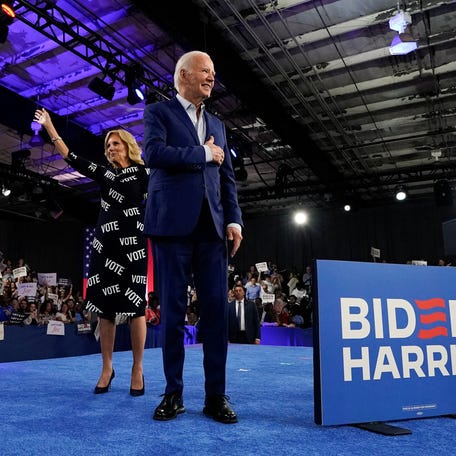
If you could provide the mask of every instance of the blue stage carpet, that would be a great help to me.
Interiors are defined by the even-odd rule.
[[[299,455],[350,456],[403,455],[426,456],[436,453],[440,456],[453,456],[456,420],[444,417],[393,423],[412,430],[412,435],[389,437],[371,433],[349,426],[322,427],[313,423],[313,405],[312,348],[303,347],[250,346],[230,345],[227,369],[228,383],[227,390],[240,421],[235,426],[216,423],[202,414],[204,396],[201,345],[187,346],[184,376],[186,413],[169,422],[155,422],[151,418],[154,407],[159,403],[164,384],[160,349],[147,349],[145,358],[146,396],[135,398],[128,396],[132,356],[129,352],[114,353],[116,377],[108,394],[95,396],[92,391],[99,374],[100,354],[76,357],[0,364],[2,408],[3,415],[1,429],[2,444],[0,452],[3,456],[14,455],[196,455]]]

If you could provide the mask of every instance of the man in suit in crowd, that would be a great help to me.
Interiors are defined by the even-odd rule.
[[[145,233],[151,237],[161,306],[163,360],[166,383],[164,398],[155,410],[153,418],[157,420],[169,420],[184,412],[183,398],[184,324],[187,305],[187,286],[194,282],[198,296],[200,315],[199,329],[203,345],[205,381],[205,402],[203,413],[222,423],[237,423],[237,416],[228,403],[225,394],[225,377],[228,336],[227,270],[228,256],[226,241],[232,241],[230,253],[233,257],[240,245],[242,220],[237,198],[237,190],[223,123],[205,110],[203,101],[210,96],[215,80],[214,64],[208,54],[194,50],[182,56],[175,66],[174,81],[178,94],[176,98],[147,106],[144,115],[145,134],[144,138],[145,162],[151,169],[145,220]]]
[[[235,299],[229,303],[229,341],[233,343],[254,344],[260,344],[260,327],[258,313],[255,302],[250,300],[245,299],[244,287],[240,286],[236,286],[234,289],[234,293]]]

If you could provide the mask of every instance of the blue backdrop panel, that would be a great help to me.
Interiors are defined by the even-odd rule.
[[[65,336],[47,335],[47,326],[26,326],[22,327],[4,325],[4,340],[0,341],[0,362],[7,362],[31,360],[86,355],[100,352],[100,345],[92,333],[84,334],[78,334],[76,324],[65,324]],[[128,324],[121,324],[116,327],[116,334],[114,351],[123,351],[131,349],[130,329]],[[161,347],[161,326],[147,326],[145,348],[152,348]],[[197,328],[193,326],[185,326],[184,345],[197,344]]]
[[[456,413],[456,279],[456,268],[316,260],[316,300],[314,332],[315,420],[318,424],[331,425],[407,419]]]

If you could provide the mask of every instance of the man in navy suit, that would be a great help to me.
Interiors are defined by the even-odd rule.
[[[244,289],[241,285],[234,286],[234,295],[235,299],[229,303],[229,341],[233,343],[254,344],[260,344],[260,326],[258,313],[256,305],[254,301],[246,299]]]
[[[225,394],[225,371],[228,339],[227,268],[228,255],[226,241],[233,241],[230,253],[233,257],[240,245],[242,220],[237,198],[236,185],[223,123],[205,110],[203,101],[210,96],[215,80],[214,64],[206,53],[195,51],[182,55],[175,66],[174,81],[178,94],[175,99],[147,106],[144,115],[145,134],[144,143],[146,165],[151,168],[144,231],[151,238],[161,307],[163,364],[166,380],[166,387],[163,399],[154,411],[153,419],[169,420],[184,412],[183,398],[184,326],[187,303],[187,286],[194,282],[197,291],[200,313],[199,329],[203,345],[205,381],[205,404],[203,412],[217,421],[228,423],[237,423],[237,416],[228,403]]]

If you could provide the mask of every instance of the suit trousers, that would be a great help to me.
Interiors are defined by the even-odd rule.
[[[163,362],[166,381],[165,394],[183,391],[183,369],[185,353],[184,346],[184,331],[187,302],[187,286],[194,283],[197,294],[200,315],[199,332],[203,346],[206,396],[225,394],[225,371],[227,354],[228,332],[227,273],[227,249],[226,240],[220,238],[217,234],[207,202],[204,201],[198,223],[194,231],[189,236],[169,237],[152,237],[152,242],[161,313]]]

